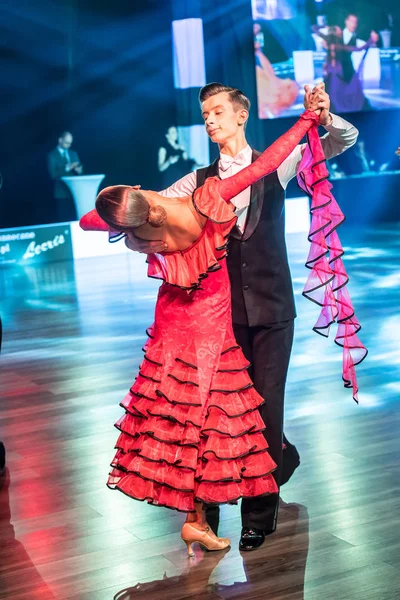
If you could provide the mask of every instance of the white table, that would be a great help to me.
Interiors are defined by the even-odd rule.
[[[69,188],[72,194],[75,203],[78,219],[95,207],[95,201],[100,184],[106,175],[102,174],[97,174],[95,175],[69,176],[65,176],[61,178]]]

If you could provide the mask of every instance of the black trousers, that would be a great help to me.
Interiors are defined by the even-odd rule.
[[[269,445],[269,453],[278,466],[273,475],[279,488],[280,482],[283,449],[282,451],[283,435],[284,397],[286,380],[293,340],[294,330],[294,320],[283,322],[261,327],[250,327],[242,325],[233,325],[236,339],[241,347],[246,358],[251,364],[249,374],[253,381],[257,392],[264,398],[265,402],[260,408],[260,413],[266,425],[265,435]],[[249,498],[243,498],[241,508],[242,526],[246,527],[269,530],[273,528],[273,524],[277,514],[279,499],[278,494]],[[219,507],[207,507],[207,519],[211,527],[217,528]]]

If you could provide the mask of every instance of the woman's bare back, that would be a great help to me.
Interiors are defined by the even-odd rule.
[[[188,196],[180,198],[165,198],[157,194],[153,197],[154,192],[143,192],[149,200],[156,199],[157,203],[163,207],[167,213],[167,219],[165,224],[161,227],[154,227],[147,223],[135,229],[133,233],[138,238],[150,241],[164,241],[168,246],[168,252],[182,251],[192,246],[201,235],[207,219],[198,213],[194,207],[192,197]]]

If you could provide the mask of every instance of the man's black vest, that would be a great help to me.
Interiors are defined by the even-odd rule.
[[[341,61],[343,72],[343,78],[346,82],[350,82],[355,72],[352,60],[352,56],[351,52],[345,51],[341,51],[340,55],[341,57]],[[342,35],[342,41],[343,45],[352,46],[356,47],[357,43],[357,37],[354,33],[351,38],[346,45]]]
[[[285,214],[284,209],[285,193],[280,183],[276,171],[259,181],[251,187],[251,200],[247,215],[246,225],[243,235],[236,226],[230,234],[227,262],[232,291],[232,315],[233,323],[251,326],[261,326],[291,320],[296,317],[295,306],[285,240]],[[218,175],[218,159],[208,167],[196,171],[197,187],[201,186],[208,177]],[[253,149],[253,161],[260,155]]]

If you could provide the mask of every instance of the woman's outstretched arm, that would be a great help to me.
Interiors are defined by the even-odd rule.
[[[291,153],[310,128],[318,124],[319,119],[319,115],[314,111],[307,110],[302,114],[297,123],[278,139],[262,153],[260,157],[250,165],[236,174],[219,182],[219,190],[220,194],[224,200],[229,201],[242,191],[264,177],[277,169],[280,165]]]

